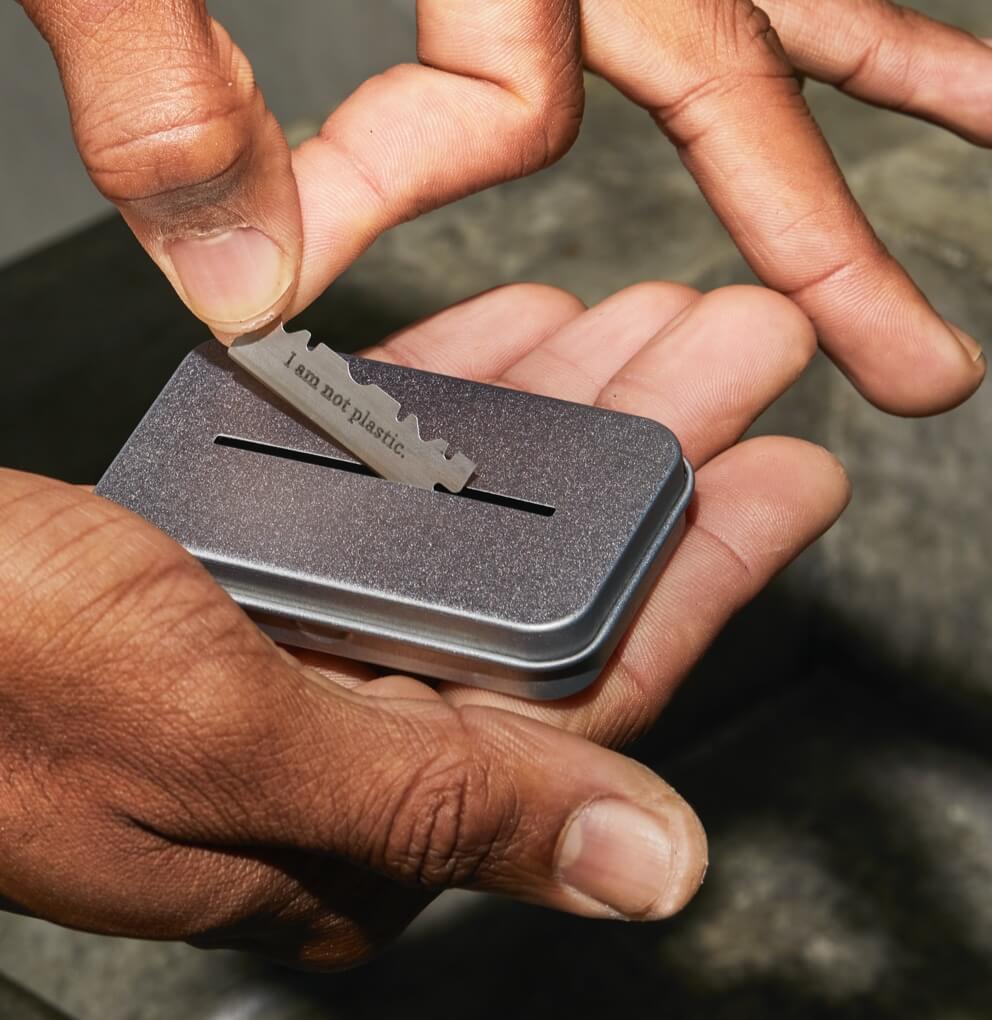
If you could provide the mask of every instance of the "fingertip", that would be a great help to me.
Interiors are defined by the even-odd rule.
[[[691,806],[680,798],[682,810],[674,814],[671,823],[675,836],[672,843],[677,850],[673,860],[671,876],[664,895],[656,905],[655,919],[663,919],[673,916],[682,910],[695,898],[703,884],[709,867],[708,839],[702,822]]]
[[[842,464],[833,452],[819,444],[799,437],[783,435],[763,435],[747,439],[725,453],[719,460],[742,457],[774,466],[778,462],[798,466],[805,471],[827,471],[846,478],[846,472]]]
[[[504,317],[509,320],[522,319],[528,322],[532,333],[546,337],[585,312],[588,308],[579,297],[563,288],[541,283],[522,282],[497,287],[479,296],[474,307],[478,309],[484,329],[491,331],[495,322]]]
[[[489,803],[510,805],[512,841],[503,840],[485,872],[477,873],[476,887],[502,892],[586,917],[657,921],[678,911],[698,889],[706,866],[706,838],[700,822],[688,804],[651,769],[579,737],[507,711],[468,705],[459,712],[460,729],[469,733],[475,761],[486,765]],[[497,779],[509,779],[513,794],[501,796]]]
[[[853,489],[851,479],[842,461],[833,452],[822,446],[806,440],[795,438],[790,438],[786,440],[793,445],[795,460],[804,464],[811,491],[818,494],[826,516],[836,517],[847,507],[852,497]]]
[[[859,359],[858,364],[848,364],[838,359],[838,363],[864,397],[881,410],[902,417],[926,417],[950,411],[970,399],[983,383],[988,367],[982,346],[960,328],[940,319],[931,331],[908,349],[902,348],[896,353],[884,352],[876,357]]]
[[[657,921],[669,918],[685,907],[700,889],[708,862],[707,840],[701,823],[688,804],[676,795],[670,794],[661,810],[610,796],[590,802],[572,816],[562,831],[556,856],[556,873],[566,895],[576,895],[573,911],[587,916],[642,921]]]
[[[945,320],[945,323],[964,350],[966,354],[974,364],[978,364],[984,377],[984,348],[977,340],[960,328]]]
[[[884,412],[906,417],[921,417],[945,412],[963,403],[978,389],[986,371],[981,346],[967,333],[942,318],[899,263],[883,248],[877,248],[871,258],[851,261],[814,284],[792,294],[816,324],[824,350],[864,397]]]
[[[258,88],[249,61],[222,26],[199,9],[194,18],[188,4],[120,4],[106,17],[88,17],[84,5],[34,5],[62,73],[75,139],[87,171],[101,194],[116,205],[140,242],[193,313],[219,335],[250,333],[277,319],[287,307],[297,286],[303,239],[299,196],[286,138]]]
[[[499,287],[474,296],[398,331],[376,346],[363,352],[364,356],[424,370],[476,380],[490,380],[497,378],[534,348],[584,312],[586,307],[579,298],[564,289],[541,284],[522,283]]]
[[[263,232],[249,227],[242,227],[211,236],[178,239],[167,246],[166,255],[174,269],[177,288],[190,309],[215,332],[219,339],[254,332],[275,321],[289,304],[296,281],[297,261]]]
[[[586,310],[586,305],[580,298],[567,289],[548,284],[536,282],[521,282],[498,287],[489,292],[507,300],[514,306],[521,301],[539,302],[541,306],[555,310],[560,314],[568,313],[579,314]]]
[[[769,518],[781,517],[783,512],[801,525],[799,530],[803,533],[821,533],[833,524],[850,502],[852,495],[852,484],[844,465],[835,454],[820,445],[800,438],[784,436],[762,436],[745,441],[719,459],[714,465],[722,463],[738,477],[746,477],[751,481],[761,478],[761,491],[752,493],[752,499],[767,501]]]
[[[731,285],[713,292],[707,298],[729,322],[735,322],[735,331],[743,341],[760,341],[761,349],[774,355],[776,359],[790,359],[798,375],[805,367],[817,351],[817,336],[812,322],[793,300],[776,291],[756,285]]]

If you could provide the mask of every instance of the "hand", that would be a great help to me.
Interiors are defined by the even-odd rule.
[[[254,83],[248,61],[198,0],[134,0],[125,4],[75,0],[21,0],[55,52],[64,80],[77,142],[94,182],[114,202],[188,305],[222,337],[245,332],[302,310],[385,229],[455,198],[546,166],[566,153],[578,130],[583,110],[583,62],[647,109],[674,144],[751,265],[765,282],[795,299],[814,321],[824,348],[867,397],[888,410],[906,414],[932,413],[961,402],[980,384],[985,367],[976,341],[942,320],[878,240],[852,196],[801,95],[793,69],[833,83],[860,98],[934,120],[983,145],[992,142],[992,48],[966,34],[880,0],[767,0],[782,42],[750,0],[419,0],[419,66],[401,66],[364,84],[293,157]]]
[[[791,303],[769,292],[741,287],[700,297],[683,286],[657,284],[634,287],[586,313],[574,298],[542,287],[514,287],[476,298],[396,336],[374,355],[662,418],[678,430],[700,472],[688,534],[600,683],[582,698],[543,708],[449,685],[439,693],[413,680],[314,657],[302,661],[269,643],[189,555],[142,520],[82,490],[30,475],[0,473],[0,901],[60,923],[99,932],[249,948],[316,967],[363,960],[402,929],[438,891],[454,886],[490,891],[593,917],[661,918],[677,910],[694,894],[706,865],[705,838],[692,810],[653,773],[591,741],[620,744],[650,724],[679,680],[731,614],[837,517],[847,498],[847,480],[830,454],[797,440],[764,438],[730,448],[756,415],[794,381],[815,349],[812,328]]]

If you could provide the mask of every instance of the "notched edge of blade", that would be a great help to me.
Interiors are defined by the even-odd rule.
[[[247,335],[235,341],[231,348],[276,339],[301,342],[309,353],[316,354],[321,347],[330,355],[339,359],[352,383],[359,389],[375,391],[379,397],[385,400],[393,415],[393,424],[400,428],[412,430],[412,438],[432,452],[436,468],[434,474],[444,473],[445,478],[435,477],[433,484],[442,486],[454,494],[465,488],[477,469],[477,463],[461,452],[449,452],[450,442],[440,437],[427,441],[422,437],[418,414],[412,413],[401,419],[402,404],[378,384],[361,382],[355,378],[348,360],[323,341],[314,339],[312,332],[305,330],[287,331],[281,322],[276,329]],[[446,479],[452,481],[452,485],[446,484]]]

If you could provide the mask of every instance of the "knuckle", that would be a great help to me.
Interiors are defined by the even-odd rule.
[[[526,173],[534,172],[551,166],[565,156],[577,139],[583,118],[584,106],[581,90],[577,96],[572,92],[561,93],[558,89],[549,89],[542,92],[534,98],[524,102],[524,112],[519,121],[518,140],[521,150],[522,169]]]
[[[101,56],[82,84],[69,88],[73,101],[73,126],[81,156],[96,186],[110,201],[137,202],[163,196],[197,205],[220,199],[237,184],[239,173],[250,161],[253,134],[261,126],[270,131],[275,121],[267,111],[248,62],[221,27],[213,21],[207,34],[179,42],[165,38],[167,44],[131,57],[117,56],[118,46],[112,49],[114,60]]]
[[[392,801],[381,842],[382,866],[386,872],[403,883],[426,888],[442,888],[470,885],[512,839],[518,819],[513,797],[496,782],[471,748],[471,737],[463,733],[457,741],[448,741],[446,750],[404,780]]]
[[[525,306],[528,310],[528,320],[542,323],[549,331],[585,312],[586,307],[580,298],[566,289],[548,284],[526,282],[504,285],[496,291],[505,302],[508,310],[518,309]]]
[[[718,122],[726,101],[750,97],[756,86],[785,88],[801,97],[799,83],[765,12],[748,0],[706,0],[693,10],[696,31],[688,33],[681,43],[676,74],[665,100],[653,112],[656,119],[678,144],[687,144]]]
[[[720,575],[726,579],[726,585],[729,590],[737,590],[748,592],[754,588],[760,564],[756,563],[748,547],[734,541],[702,519],[701,514],[694,512],[691,518],[690,523],[695,541],[706,547],[708,556],[713,562],[721,564]]]
[[[464,761],[448,757],[415,774],[396,806],[388,828],[384,851],[388,869],[402,880],[422,886],[448,886],[468,878],[477,868],[486,849],[470,828],[468,813],[477,780]]]
[[[201,96],[176,103],[173,96],[152,102],[136,117],[133,109],[120,105],[94,112],[77,129],[77,141],[82,158],[96,187],[110,202],[137,202],[186,194],[190,206],[205,204],[205,190],[217,196],[233,187],[246,160],[251,137],[245,107],[220,97],[220,103]]]
[[[922,77],[926,75],[928,69],[918,58],[919,54],[910,47],[898,44],[899,31],[888,33],[876,33],[866,39],[849,66],[835,83],[841,90],[857,92],[864,90],[876,92],[883,87],[887,104],[897,109],[906,109],[912,106],[919,91]],[[889,7],[891,19],[901,20],[903,15],[898,13],[896,8]]]
[[[109,21],[126,16],[128,4],[122,4],[120,0],[75,0],[71,13],[73,26],[84,25],[98,28]],[[38,8],[45,6],[51,7],[55,5],[44,4],[44,0],[31,0],[31,6]]]
[[[835,294],[845,287],[850,286],[851,279],[866,278],[884,271],[891,257],[879,239],[872,234],[862,242],[846,245],[842,251],[817,266],[808,273],[794,281],[793,285],[781,291],[785,296],[798,304],[803,304],[822,292]]]
[[[708,10],[711,21],[711,41],[715,52],[733,60],[752,59],[756,56],[764,57],[768,52],[769,37],[772,30],[771,22],[766,13],[750,0],[710,0],[702,9]]]
[[[368,155],[364,146],[356,141],[369,130],[359,111],[366,110],[387,109],[394,105],[396,95],[403,95],[408,102],[419,105],[431,98],[424,91],[424,84],[413,65],[400,64],[365,79],[353,95],[351,101],[338,108],[323,122],[318,137],[339,154],[356,181],[372,200],[384,210],[392,210],[400,197],[397,191],[398,181],[390,180],[381,165],[381,161]],[[405,194],[395,214],[397,221],[410,220],[429,210],[418,184],[409,195]]]
[[[579,732],[583,736],[611,749],[622,749],[641,737],[655,724],[663,704],[659,696],[659,672],[648,659],[629,650],[628,642],[624,641],[608,670],[608,684],[611,694],[611,702],[606,708],[596,711]],[[666,634],[664,639],[667,644],[670,640]]]
[[[568,5],[561,5],[561,15],[545,22],[538,50],[530,52],[531,70],[515,91],[528,110],[523,125],[526,145],[535,169],[542,169],[562,158],[574,144],[579,132],[584,112],[585,98],[580,38],[578,24],[574,14],[565,12]]]
[[[817,351],[817,339],[814,325],[795,303],[783,294],[753,285],[735,285],[722,288],[708,296],[708,302],[713,309],[714,316],[726,315],[733,318],[746,331],[750,328],[764,337],[787,357],[795,361],[798,370],[805,366]]]

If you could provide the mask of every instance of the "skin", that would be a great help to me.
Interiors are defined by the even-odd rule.
[[[196,0],[24,0],[23,6],[53,47],[85,166],[192,309],[223,338],[299,312],[384,230],[429,208],[550,164],[568,150],[582,119],[582,66],[598,72],[652,113],[761,277],[807,311],[772,293],[741,287],[703,297],[678,285],[644,284],[587,311],[568,295],[536,287],[496,291],[402,332],[372,356],[653,416],[677,430],[700,473],[686,538],[603,677],[586,694],[544,706],[447,684],[439,688],[274,648],[188,555],[147,524],[83,491],[28,475],[0,472],[0,762],[0,903],[92,931],[253,949],[307,966],[345,966],[369,958],[440,892],[455,886],[494,892],[593,917],[665,918],[693,896],[706,866],[705,836],[691,809],[657,777],[613,751],[649,727],[683,677],[730,616],[839,515],[849,495],[846,477],[829,453],[792,439],[767,438],[734,445],[755,416],[798,377],[817,339],[867,396],[894,412],[925,413],[949,407],[973,392],[985,371],[974,342],[944,324],[870,231],[809,115],[793,71],[821,77],[864,99],[926,117],[987,145],[990,50],[975,39],[873,0],[774,0],[765,14],[738,0],[420,0],[420,64],[397,68],[367,83],[329,118],[320,135],[292,154],[254,83],[247,60]]]
[[[490,292],[399,333],[370,356],[655,417],[677,430],[698,473],[698,490],[684,540],[601,679],[586,694],[544,706],[453,685],[433,689],[409,677],[382,676],[354,663],[291,654],[268,641],[193,559],[154,527],[83,489],[17,472],[0,471],[0,863],[0,904],[63,924],[105,933],[251,949],[307,967],[342,967],[366,960],[391,940],[438,892],[454,886],[497,893],[591,917],[663,918],[682,908],[699,887],[706,864],[706,838],[691,808],[657,776],[614,751],[650,727],[686,673],[732,615],[837,518],[850,495],[844,471],[827,451],[791,438],[761,438],[734,445],[757,415],[795,381],[816,349],[813,327],[787,299],[757,288],[732,288],[703,296],[676,284],[643,284],[587,310],[568,293],[524,285]],[[648,822],[659,835],[654,841],[639,836]],[[497,326],[505,343],[488,342]]]
[[[547,166],[566,154],[582,123],[584,67],[600,74],[648,112],[670,140],[751,265],[766,284],[793,298],[813,321],[823,348],[868,398],[889,411],[910,415],[943,411],[970,396],[986,371],[979,344],[940,317],[878,239],[848,189],[802,95],[797,73],[830,82],[855,97],[933,121],[982,146],[992,142],[992,49],[979,39],[883,0],[768,0],[763,11],[746,0],[418,0],[419,64],[401,65],[367,82],[328,118],[319,135],[292,153],[254,82],[249,62],[199,0],[21,0],[25,9],[50,44],[61,71],[78,146],[95,184],[120,210],[185,302],[223,339],[300,312],[383,231],[430,208]]]

